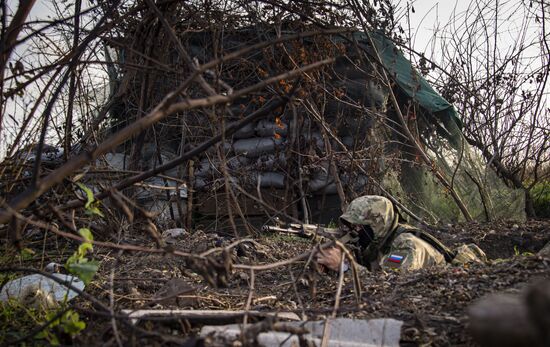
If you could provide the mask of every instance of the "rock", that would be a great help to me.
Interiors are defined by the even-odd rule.
[[[249,283],[250,279],[250,277],[247,273],[243,272],[239,272],[238,275],[238,276],[240,280],[241,281],[245,283]]]
[[[196,299],[194,298],[179,298],[180,295],[188,295],[190,296],[196,294],[196,288],[192,286],[185,280],[181,278],[172,278],[166,282],[162,288],[153,295],[153,299],[152,303],[159,303],[165,305],[171,305],[176,304],[179,306],[189,306],[195,303]]]
[[[36,308],[51,308],[55,307],[61,302],[71,300],[76,297],[78,293],[59,283],[54,280],[39,274],[33,274],[9,281],[5,285],[0,293],[0,301],[6,302],[12,298],[18,301],[24,305]],[[52,275],[62,281],[66,281],[79,290],[83,290],[85,286],[83,282],[75,276],[56,273]]]
[[[527,291],[525,298],[528,309],[529,317],[533,323],[538,329],[540,340],[543,341],[543,345],[547,346],[550,345],[550,280],[540,281],[531,286]]]
[[[485,297],[475,303],[468,308],[468,314],[470,319],[469,330],[477,343],[484,347],[501,347],[530,346],[539,347],[548,346],[550,342],[550,280],[533,284],[525,291],[519,295],[505,294],[493,294]]]
[[[528,319],[527,309],[520,298],[516,296],[510,295],[496,294],[485,298],[471,306],[468,310],[468,314],[470,318],[470,331],[475,340],[482,346],[486,347],[499,346],[528,346],[533,345],[536,339],[536,331]]]
[[[62,265],[54,262],[50,262],[44,267],[44,271],[52,273],[59,273],[63,267]]]
[[[550,242],[548,242],[537,254],[542,257],[549,258],[550,258]]]

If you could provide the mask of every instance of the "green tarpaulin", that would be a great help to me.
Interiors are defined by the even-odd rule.
[[[389,73],[392,79],[396,82],[403,92],[428,111],[440,117],[448,117],[452,119],[461,127],[462,123],[458,117],[454,107],[437,92],[432,87],[415,69],[410,62],[396,46],[392,41],[382,34],[373,31],[370,35],[381,59],[381,62]],[[356,33],[355,38],[361,44],[366,44],[370,47],[368,36],[364,33]],[[372,48],[367,50],[372,52]]]

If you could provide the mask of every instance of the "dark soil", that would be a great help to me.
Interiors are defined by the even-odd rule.
[[[509,258],[516,255],[528,253],[535,253],[541,249],[546,243],[550,241],[550,224],[548,220],[532,220],[522,224],[506,221],[480,224],[475,222],[462,224],[453,226],[447,226],[434,234],[447,245],[451,246],[455,246],[462,243],[476,243],[486,254],[489,259],[498,259]]]
[[[520,224],[510,222],[461,224],[442,228],[436,236],[449,246],[473,242],[485,250],[490,260],[487,264],[474,264],[467,266],[417,271],[408,273],[380,272],[367,274],[361,278],[362,294],[357,303],[351,272],[346,272],[338,317],[372,318],[391,317],[405,322],[402,334],[402,345],[468,346],[473,344],[467,330],[468,320],[466,310],[471,303],[486,294],[499,291],[516,292],[537,279],[550,278],[550,260],[534,255],[550,238],[550,220],[538,220]],[[227,279],[212,272],[224,272],[222,268],[186,262],[181,256],[147,254],[142,252],[124,253],[97,247],[95,258],[101,261],[100,271],[85,291],[108,305],[111,294],[111,272],[113,276],[112,291],[115,312],[125,309],[160,309],[175,308],[184,309],[245,310],[250,290],[251,279],[249,271],[232,270]],[[255,292],[249,308],[265,312],[291,311],[312,320],[323,319],[332,313],[338,283],[336,274],[319,273],[303,261],[269,270],[255,272],[254,281]],[[118,320],[118,331],[123,344],[159,345],[172,344],[194,346],[203,343],[196,335],[204,323],[179,319],[143,320],[134,328],[126,321]],[[226,260],[236,264],[266,264],[288,259],[311,249],[315,245],[312,241],[285,235],[262,235],[254,238],[256,243],[248,242],[234,249]],[[86,317],[88,328],[73,341],[79,345],[116,345],[111,320],[98,313],[87,299],[80,297],[73,302],[82,316]],[[216,234],[197,231],[179,238],[172,247],[177,250],[198,254],[214,247],[226,246],[234,240]],[[191,288],[177,298],[158,300],[165,284],[172,278],[180,278],[182,285]],[[123,242],[154,247],[154,243],[143,235]],[[216,287],[204,280],[205,271],[209,273],[221,286]]]

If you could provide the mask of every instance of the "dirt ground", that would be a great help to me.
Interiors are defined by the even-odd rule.
[[[252,283],[254,290],[248,308],[263,312],[293,312],[312,321],[330,316],[334,306],[338,282],[337,274],[320,273],[302,261],[263,271],[255,271],[252,279],[249,271],[237,269],[238,264],[268,264],[289,259],[312,249],[316,245],[310,240],[279,234],[267,234],[254,237],[254,242],[244,242],[223,257],[220,251],[212,253],[213,263],[193,263],[174,255],[158,255],[139,252],[123,252],[97,247],[94,257],[101,262],[100,271],[85,291],[109,306],[111,296],[115,313],[123,309],[167,309],[246,310]],[[468,334],[466,309],[472,302],[488,293],[500,291],[517,292],[527,284],[542,278],[550,278],[550,260],[533,255],[550,240],[550,220],[533,220],[525,223],[503,222],[496,223],[447,225],[435,235],[449,246],[472,242],[478,244],[488,255],[489,263],[412,272],[408,273],[384,272],[369,273],[361,278],[361,295],[358,302],[350,270],[345,275],[338,313],[338,317],[371,318],[391,317],[405,322],[402,332],[401,345],[469,346],[474,344]],[[173,345],[199,346],[207,344],[196,336],[202,325],[224,323],[214,318],[201,321],[190,319],[153,319],[140,321],[135,327],[119,319],[116,332],[124,345]],[[96,310],[88,299],[79,296],[72,304],[86,318],[88,328],[71,342],[77,345],[117,345],[111,319]],[[196,230],[172,240],[171,249],[198,254],[214,247],[225,247],[235,240],[230,237]],[[61,261],[69,253],[57,237],[57,253],[51,249],[41,264],[53,260]],[[125,239],[125,243],[154,247],[154,243],[143,235]],[[165,289],[176,277],[180,295],[166,299]],[[35,247],[45,246],[37,240]],[[242,321],[242,317],[237,317],[236,322]],[[224,267],[231,262],[232,268]],[[40,264],[25,264],[38,267]]]

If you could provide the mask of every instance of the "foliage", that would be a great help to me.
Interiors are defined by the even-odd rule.
[[[432,75],[433,81],[447,100],[453,103],[462,117],[464,134],[469,144],[478,149],[485,159],[487,164],[493,167],[512,187],[533,192],[525,181],[543,181],[548,179],[549,173],[546,169],[550,160],[550,145],[548,133],[550,108],[547,107],[550,76],[549,46],[545,40],[548,35],[546,12],[544,2],[496,2],[489,0],[471,1],[464,13],[453,12],[445,26],[434,29],[432,52],[423,52],[431,57],[431,68],[437,68]],[[527,194],[526,211],[528,215],[539,214],[534,207],[534,197]],[[420,65],[427,65],[423,54]]]
[[[36,252],[29,248],[23,248],[22,250],[21,248],[20,254],[21,260],[29,260],[33,258],[36,254]]]
[[[96,200],[92,191],[92,190],[85,185],[79,182],[77,182],[78,187],[84,191],[86,195],[87,201],[85,204],[86,213],[89,215],[97,215],[101,217],[104,217],[103,213],[101,212],[99,208],[100,204],[100,201]]]
[[[79,333],[86,328],[86,323],[80,320],[79,314],[71,310],[67,310],[60,318],[54,320],[49,324],[47,329],[42,330],[35,338],[41,339],[45,339],[52,345],[57,346],[61,344],[55,332],[56,329],[72,337],[76,336]],[[57,312],[51,311],[46,314],[46,320],[48,321],[54,318]]]
[[[524,256],[524,257],[528,256],[532,256],[535,255],[531,252],[521,252],[518,247],[517,245],[515,246],[514,247],[514,256],[518,257],[519,256]]]
[[[264,236],[267,239],[271,240],[272,242],[283,243],[289,242],[290,243],[310,243],[311,239],[306,238],[298,237],[295,235],[285,233],[281,232],[276,232],[272,233],[269,233]]]
[[[13,299],[7,302],[0,302],[0,345],[6,345],[10,342],[25,337],[37,326],[44,324],[55,318],[63,308],[59,308],[52,310],[37,309],[32,307],[27,307]],[[34,339],[42,340],[46,340],[47,344],[56,346],[61,345],[64,341],[64,335],[68,337],[73,338],[86,328],[86,323],[81,320],[78,314],[72,310],[67,310],[58,318],[54,320],[34,337]]]
[[[97,271],[99,263],[97,261],[86,258],[87,251],[93,251],[93,247],[91,241],[93,241],[93,236],[90,230],[86,228],[81,228],[78,233],[83,237],[84,241],[67,261],[65,267],[71,273],[77,276],[86,284],[90,282]]]
[[[26,308],[19,304],[13,300],[6,302],[0,302],[0,345],[6,345],[8,341],[12,341],[21,337],[25,334],[25,332],[30,330],[35,323],[33,317],[38,317],[38,315],[31,309]]]
[[[534,203],[534,207],[537,217],[544,218],[550,218],[550,181],[542,181],[544,182],[539,182],[535,184],[531,190],[531,194]]]
[[[333,220],[332,220],[328,223],[327,227],[330,228],[338,228],[339,226],[337,221]]]

